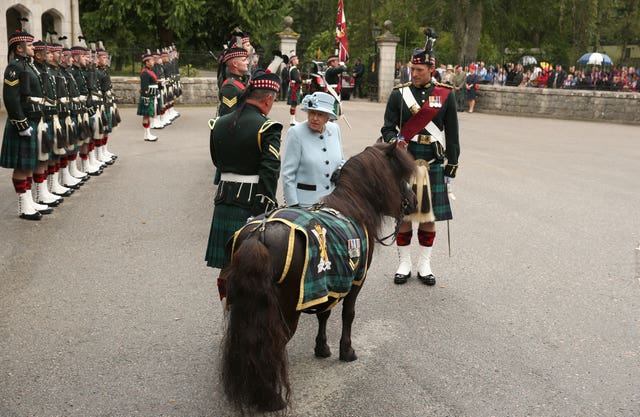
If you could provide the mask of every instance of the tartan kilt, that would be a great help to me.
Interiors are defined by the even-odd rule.
[[[246,224],[250,215],[250,211],[236,206],[225,204],[216,204],[214,210],[210,232],[206,252],[205,259],[207,266],[215,268],[221,268],[226,266],[225,259],[225,248],[229,239],[232,238],[235,232]]]
[[[30,125],[32,128],[31,138],[27,138],[19,136],[17,128],[7,119],[4,132],[2,146],[0,153],[0,166],[6,168],[10,168],[27,171],[34,171],[38,166],[36,130],[37,124],[30,120]]]
[[[112,117],[112,109],[111,105],[105,105],[104,108],[104,114],[107,122],[103,127],[103,133],[107,134],[108,133],[112,132],[113,128]]]
[[[287,105],[293,106],[297,106],[299,103],[301,99],[301,88],[298,84],[294,87],[289,87],[288,93],[287,96]]]
[[[440,163],[433,163],[429,165],[429,179],[431,186],[431,196],[433,212],[437,221],[452,220],[452,213],[446,185],[444,178],[444,165]],[[414,142],[409,142],[407,149],[414,157],[417,160],[421,159],[427,161],[434,159],[434,155],[431,145],[426,145],[418,144]]]
[[[137,111],[137,115],[142,116],[148,116],[152,117],[155,116],[155,102],[153,98],[147,98],[149,97],[140,96]],[[145,98],[149,100],[148,104],[145,105],[144,100],[145,102]]]

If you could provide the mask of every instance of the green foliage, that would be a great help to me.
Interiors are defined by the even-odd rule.
[[[185,65],[181,65],[180,70],[180,75],[182,78],[187,77],[198,77],[199,73],[198,69],[196,68],[191,64],[187,64]]]
[[[424,45],[423,28],[432,27],[441,35],[436,44],[438,61],[443,63],[479,59],[488,62],[515,60],[519,57],[505,55],[505,47],[511,50],[541,48],[540,59],[569,63],[582,54],[603,44],[631,45],[640,43],[640,0],[539,0],[534,2],[524,0],[344,0],[351,58],[359,57],[364,61],[374,53],[375,45],[372,30],[375,21],[384,33],[384,22],[389,19],[393,24],[390,31],[400,38],[396,54],[400,61],[408,59],[414,47]],[[279,48],[278,34],[284,27],[283,18],[288,15],[293,17],[292,29],[300,34],[297,47],[304,59],[315,58],[319,48],[323,59],[334,50],[334,34],[337,0],[100,0],[80,0],[81,26],[87,39],[103,39],[117,61],[134,49],[155,48],[175,42],[179,49],[205,53],[208,49],[218,54],[229,39],[230,31],[237,26],[251,34],[254,47],[263,54],[262,62],[269,62],[271,51]]]

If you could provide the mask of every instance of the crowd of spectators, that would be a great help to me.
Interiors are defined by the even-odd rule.
[[[503,66],[493,65],[486,67],[485,63],[480,61],[460,68],[468,77],[472,76],[478,84],[501,86],[543,88],[581,89],[636,92],[640,91],[640,70],[630,66],[602,66],[589,65],[583,71],[571,65],[566,71],[561,64],[552,65],[544,63],[540,65],[531,65],[526,67],[519,63],[508,63]],[[453,85],[453,78],[459,66],[441,65],[438,70],[438,75],[442,82],[447,82]]]

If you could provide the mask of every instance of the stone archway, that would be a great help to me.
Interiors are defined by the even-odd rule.
[[[27,31],[31,33],[30,27],[32,27],[31,20],[32,16],[31,12],[27,8],[19,4],[6,9],[6,19],[7,37],[14,32],[23,28]],[[17,20],[22,17],[30,20],[21,24],[21,23]]]
[[[60,35],[62,34],[62,22],[63,18],[61,13],[55,9],[50,9],[41,14],[42,39],[46,41],[48,33],[54,33]],[[53,41],[57,40],[57,36],[51,39]]]

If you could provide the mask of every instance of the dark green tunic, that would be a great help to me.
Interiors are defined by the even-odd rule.
[[[231,73],[230,75],[222,84],[219,94],[219,105],[218,114],[221,116],[233,112],[238,106],[240,98],[246,89],[246,85],[243,81],[243,77]]]
[[[245,224],[248,217],[263,213],[271,206],[270,200],[276,204],[276,196],[277,184],[280,172],[280,143],[282,128],[280,123],[270,120],[253,105],[247,104],[242,110],[215,119],[210,138],[210,150],[213,163],[222,174],[256,175],[260,178],[255,184],[221,180],[215,198],[215,206],[205,259],[208,266],[219,268],[224,267],[224,250],[226,243],[236,230]]]

